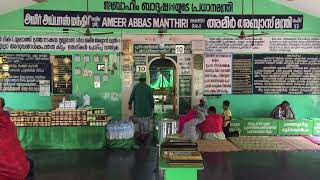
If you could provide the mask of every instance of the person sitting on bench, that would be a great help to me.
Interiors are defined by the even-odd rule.
[[[278,105],[273,109],[272,114],[271,113],[272,118],[279,119],[295,119],[295,115],[288,101],[283,101],[282,103]]]
[[[208,114],[205,119],[202,123],[198,125],[198,129],[201,131],[203,139],[210,140],[225,140],[225,134],[224,136],[222,125],[223,127],[223,116],[218,114],[216,114],[216,109],[214,106],[210,106],[208,110]]]

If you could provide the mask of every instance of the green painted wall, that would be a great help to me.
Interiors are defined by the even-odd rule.
[[[226,95],[219,97],[212,97],[208,98],[208,105],[212,105],[216,107],[221,114],[222,112],[222,103],[224,100],[228,100],[232,103],[230,108],[232,112],[234,117],[269,117],[271,112],[275,106],[279,104],[284,100],[289,101],[295,113],[297,118],[319,117],[320,115],[319,109],[320,105],[320,96],[314,95],[255,95]]]
[[[320,117],[320,111],[318,111],[320,97],[307,95],[292,96],[274,95],[226,95],[219,97],[210,97],[208,104],[217,106],[219,110],[223,100],[227,99],[231,101],[234,117],[267,117],[274,106],[284,100],[290,101],[298,117]],[[103,106],[116,118],[121,118],[121,101],[115,102],[105,98],[105,93],[117,92],[121,92],[120,78],[119,73],[113,76],[110,76],[110,80],[106,83],[102,83],[102,87],[98,89],[93,88],[93,77],[78,77],[74,76],[73,81],[73,99],[80,99],[84,93],[88,93],[92,97],[91,101],[94,106]],[[46,33],[32,32],[32,30],[62,30],[62,28],[45,28],[23,27],[23,9],[0,15],[0,35],[28,34],[47,35]],[[8,106],[17,109],[38,109],[45,110],[51,108],[51,101],[49,97],[40,97],[35,93],[0,93],[0,95],[7,99]],[[49,0],[48,3],[37,4],[27,8],[34,9],[66,10],[83,11],[86,9],[85,4],[85,0]],[[301,14],[303,13],[275,3],[270,0],[255,0],[255,14]],[[320,18],[304,14],[304,29],[297,31],[277,31],[283,33],[289,32],[310,33],[320,33]],[[218,36],[209,33],[239,32],[239,30],[224,31],[218,30],[170,30],[167,32],[192,33],[205,33],[207,37]],[[231,14],[241,14],[241,1],[237,0],[217,0],[212,3],[225,3],[231,1],[234,3],[234,10]],[[90,0],[90,11],[104,11],[103,4],[104,0]],[[115,32],[115,35],[121,37],[121,33],[128,32],[157,32],[157,30],[143,29],[145,30],[131,30],[109,29]],[[251,0],[245,0],[245,13],[251,14]],[[77,52],[48,52],[55,54],[80,54]],[[73,67],[79,67],[83,69],[84,63],[73,63]],[[95,65],[92,63],[87,66],[92,70],[96,69]],[[185,3],[194,3],[197,1],[191,0],[184,0]],[[27,30],[27,32],[15,32],[11,30]],[[159,2],[154,0],[143,0],[146,2]],[[269,31],[272,35],[276,31]],[[95,53],[88,53],[92,57]],[[162,0],[160,2],[172,2]],[[122,0],[128,2],[131,0]],[[100,29],[99,31],[106,31]]]

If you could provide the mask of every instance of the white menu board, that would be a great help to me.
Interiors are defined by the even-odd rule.
[[[179,55],[178,58],[178,62],[180,69],[180,75],[192,75],[192,56],[190,55]]]
[[[204,77],[204,95],[214,95],[227,94],[231,94],[232,92],[232,55],[230,54],[208,54],[205,56]]]

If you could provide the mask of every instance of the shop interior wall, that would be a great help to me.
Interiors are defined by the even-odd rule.
[[[298,117],[320,117],[320,111],[318,111],[320,97],[313,95],[260,95],[225,95],[218,97],[208,97],[208,105],[215,105],[221,111],[222,101],[226,99],[231,101],[234,117],[267,117],[274,106],[284,100],[290,101]],[[91,101],[94,106],[100,106],[104,107],[116,118],[121,118],[121,95],[118,102],[112,102],[106,99],[105,92],[114,92],[121,93],[121,80],[119,74],[110,77],[110,80],[102,85],[100,89],[93,88],[93,77],[90,78],[73,76],[73,97],[76,99],[81,99],[82,95],[87,92],[91,97]],[[1,92],[0,96],[6,98],[8,106],[17,109],[44,110],[51,109],[51,97],[41,97],[36,93],[5,93]],[[23,8],[0,16],[1,25],[0,30],[7,30],[9,31],[0,31],[0,35],[23,35],[27,34],[48,35],[47,33],[31,32],[14,32],[9,30],[63,30],[60,28],[35,28],[23,26]],[[85,4],[85,0],[49,0],[49,2],[34,5],[27,8],[34,9],[66,10],[83,11],[86,9]],[[263,0],[265,1],[255,0],[255,14],[303,14],[303,13],[272,2],[272,0]],[[311,33],[320,33],[320,18],[314,17],[304,13],[304,26],[303,30],[295,31],[283,31],[279,30],[275,31],[265,31],[272,34],[278,32],[285,34],[288,32]],[[240,32],[239,30],[224,31],[214,30],[170,30],[167,32],[184,33],[202,33],[209,37],[224,36],[222,33],[229,32],[233,33]],[[95,31],[102,31],[109,30],[115,32],[114,36],[121,36],[122,33],[146,32],[151,33],[157,33],[158,30],[143,29],[145,30],[96,29]],[[234,12],[228,14],[241,14],[241,1],[235,0],[218,0],[213,3],[226,3],[230,1],[234,3]],[[90,11],[104,11],[103,6],[103,0],[90,0]],[[245,13],[251,13],[251,1],[245,0]],[[66,54],[70,55],[79,54],[78,52],[48,52],[52,54]],[[185,0],[184,3],[198,3],[193,0]],[[79,65],[73,64],[73,68],[84,66],[81,62]],[[145,0],[145,2],[159,2],[154,0]],[[93,64],[89,65],[92,70],[96,69]],[[211,33],[221,33],[220,35],[209,34]],[[92,56],[97,53],[87,53]],[[121,0],[124,2],[131,0]],[[168,0],[163,2],[172,2]]]

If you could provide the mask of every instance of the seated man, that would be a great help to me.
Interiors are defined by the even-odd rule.
[[[201,131],[203,135],[203,139],[212,140],[222,140],[226,139],[225,136],[225,134],[223,132],[223,116],[221,115],[216,114],[216,109],[214,106],[210,106],[208,110],[208,114],[205,119],[202,123],[198,125],[199,130]]]
[[[200,111],[201,112],[197,112],[197,114],[195,118],[193,118],[189,121],[184,124],[184,127],[182,133],[183,137],[184,137],[194,142],[200,138],[200,132],[198,130],[197,125],[201,124],[205,119],[205,115],[204,113]]]
[[[289,102],[287,101],[283,101],[283,102],[275,107],[272,112],[272,118],[279,119],[295,119],[295,115],[293,111],[290,106]]]
[[[31,162],[27,160],[26,154],[22,148],[19,140],[17,136],[17,132],[15,124],[14,124],[4,112],[0,111],[0,168],[0,180],[20,180],[29,179],[28,174],[31,167]]]
[[[186,115],[182,115],[179,120],[179,126],[178,133],[182,133],[184,126],[185,123],[196,117],[198,112],[202,112],[202,113],[206,114],[207,112],[205,104],[206,103],[204,98],[201,98],[200,101],[200,103],[192,108]]]

